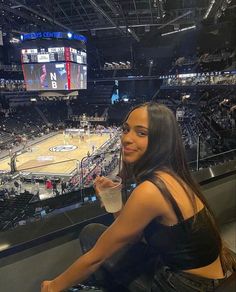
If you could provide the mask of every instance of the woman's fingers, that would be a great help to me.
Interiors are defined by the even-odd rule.
[[[94,186],[94,188],[97,193],[99,193],[99,185],[100,187],[103,183],[104,179],[104,177],[96,177],[96,179],[95,179],[93,184]]]
[[[113,181],[108,178],[104,177],[97,177],[94,181],[94,185],[97,189],[99,192],[99,188],[106,187],[110,187],[114,186],[114,185]]]

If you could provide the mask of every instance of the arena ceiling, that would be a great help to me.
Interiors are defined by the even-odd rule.
[[[55,31],[70,31],[80,33],[90,37],[103,38],[108,38],[114,36],[129,36],[138,41],[144,34],[155,30],[163,33],[199,24],[202,20],[207,19],[220,17],[226,13],[231,13],[235,12],[236,0],[0,0],[0,27],[3,31],[17,33],[23,33],[46,30]]]

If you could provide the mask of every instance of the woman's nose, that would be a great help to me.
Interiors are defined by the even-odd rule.
[[[124,135],[123,135],[122,139],[122,143],[124,144],[128,144],[133,143],[133,136],[131,132],[128,133]]]

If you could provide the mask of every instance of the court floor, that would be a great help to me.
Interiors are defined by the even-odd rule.
[[[63,174],[69,174],[74,171],[78,167],[80,162],[83,157],[87,156],[88,152],[91,154],[102,145],[109,139],[109,134],[103,134],[102,136],[94,134],[85,137],[83,142],[77,135],[73,137],[66,135],[66,136],[61,133],[54,136],[36,144],[29,148],[27,152],[18,154],[16,160],[16,167],[17,171],[33,173]],[[0,171],[10,171],[10,156],[0,160]]]

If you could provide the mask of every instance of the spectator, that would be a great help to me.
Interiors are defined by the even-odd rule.
[[[138,185],[129,198],[122,210],[115,214],[116,220],[110,227],[98,224],[92,224],[85,227],[80,236],[81,247],[85,254],[81,257],[64,272],[53,280],[43,282],[40,292],[57,292],[62,291],[79,282],[83,281],[100,268],[100,273],[105,270],[103,283],[109,291],[124,291],[139,281],[144,288],[154,291],[200,291],[209,291],[217,287],[228,271],[232,271],[236,266],[236,260],[230,254],[229,250],[223,246],[214,218],[198,186],[193,180],[188,169],[181,139],[173,113],[164,106],[153,103],[148,103],[134,108],[128,115],[124,123],[122,139],[123,169],[120,173],[124,180],[134,177]],[[99,187],[107,183],[106,179],[99,177],[95,180],[95,189],[99,194]],[[146,242],[141,240],[143,234]]]

